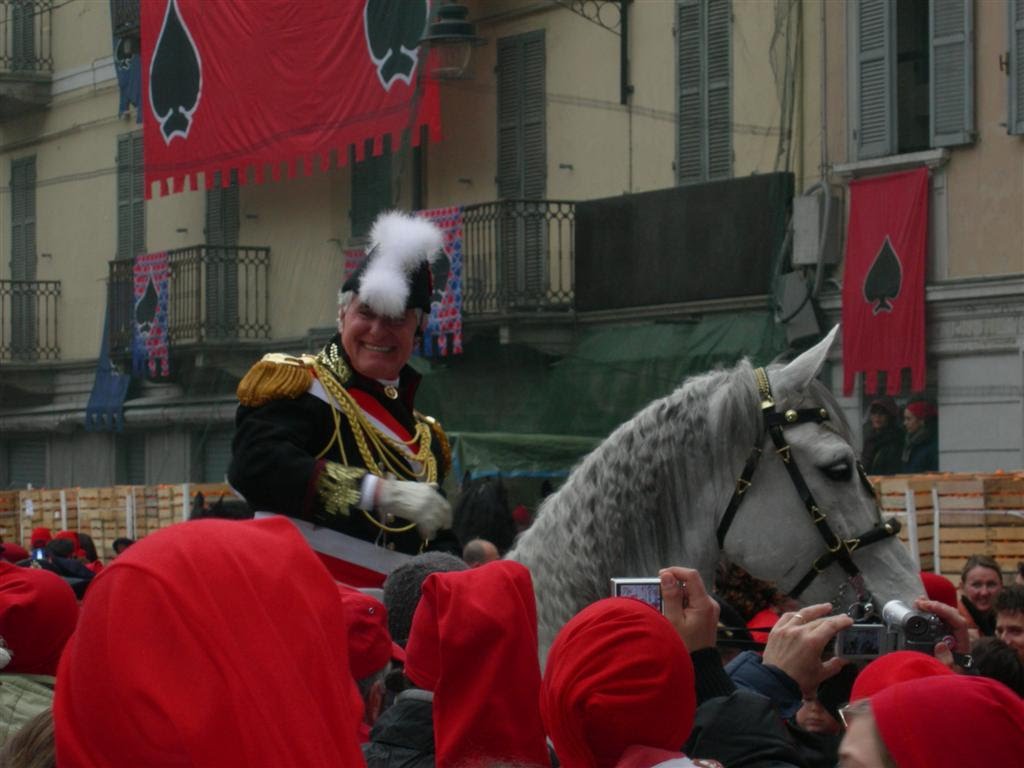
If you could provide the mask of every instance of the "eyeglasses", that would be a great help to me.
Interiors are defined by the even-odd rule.
[[[838,714],[844,728],[849,728],[850,722],[857,717],[870,711],[870,704],[868,699],[863,699],[846,705],[838,710]]]

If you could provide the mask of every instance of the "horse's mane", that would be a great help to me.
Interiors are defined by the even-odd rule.
[[[559,491],[543,501],[533,526],[521,537],[510,557],[530,566],[538,590],[547,592],[541,606],[540,625],[545,626],[558,615],[568,616],[581,606],[607,595],[608,579],[615,576],[651,576],[655,574],[623,572],[644,563],[686,563],[710,575],[717,552],[690,552],[695,544],[713,538],[714,519],[677,508],[684,499],[695,509],[724,508],[740,465],[759,434],[757,393],[751,364],[744,360],[730,370],[717,370],[690,378],[669,395],[651,403],[622,425],[579,464]]]

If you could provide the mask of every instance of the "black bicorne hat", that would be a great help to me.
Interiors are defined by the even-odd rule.
[[[443,246],[443,236],[440,229],[428,220],[392,210],[379,216],[372,228],[366,257],[342,286],[342,292],[353,291],[359,296],[360,301],[384,316],[398,317],[410,308],[417,308],[429,313],[433,289],[430,265]]]

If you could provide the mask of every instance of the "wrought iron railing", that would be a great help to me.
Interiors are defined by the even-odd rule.
[[[268,280],[270,249],[266,247],[197,245],[168,251],[169,276],[167,280],[167,338],[174,345],[270,338],[270,327],[268,314],[269,294]],[[130,349],[137,321],[151,322],[151,317],[139,318],[137,313],[146,311],[145,294],[148,286],[142,284],[136,301],[134,259],[109,261],[109,341],[111,354],[122,354]]]
[[[53,69],[52,40],[52,14],[53,0],[0,0],[0,72],[11,73],[51,73]]]
[[[570,201],[536,200],[503,200],[463,207],[463,311],[467,316],[548,310],[561,311],[572,309],[574,297],[574,247],[575,203]]]
[[[61,281],[0,280],[0,361],[21,361],[56,360],[61,357],[58,336],[58,310],[61,293]]]

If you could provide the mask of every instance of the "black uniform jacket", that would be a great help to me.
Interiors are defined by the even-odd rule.
[[[320,525],[409,554],[419,553],[424,543],[416,529],[400,534],[383,533],[356,506],[349,507],[348,516],[327,514],[317,483],[327,461],[367,469],[348,419],[319,397],[306,391],[293,397],[277,397],[254,407],[239,405],[236,417],[236,431],[228,478],[233,487],[243,495],[254,511],[276,512]],[[388,396],[379,381],[362,376],[349,366],[337,335],[325,349],[324,364],[350,392],[358,390],[370,395],[409,433],[413,434],[418,423],[428,419],[414,412],[413,403],[420,376],[408,365],[402,369],[395,399]],[[447,469],[446,442],[438,424],[431,428],[431,450],[437,462],[439,486]],[[428,548],[458,552],[458,543],[450,531],[441,531]],[[406,522],[398,518],[390,527],[403,527]],[[341,441],[335,440],[336,425]]]

